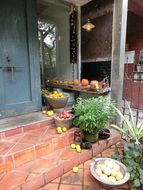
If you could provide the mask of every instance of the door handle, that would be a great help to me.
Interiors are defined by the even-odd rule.
[[[12,65],[8,65],[10,66],[0,66],[0,69],[10,72],[11,72],[11,78],[13,82],[14,79],[14,72],[16,68],[23,68],[21,67],[16,67]]]

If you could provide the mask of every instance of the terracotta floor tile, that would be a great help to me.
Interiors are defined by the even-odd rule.
[[[38,176],[31,180],[27,181],[26,182],[22,184],[22,190],[36,190],[41,187],[44,186],[45,182],[44,180],[44,176],[42,175],[39,176],[38,174]]]
[[[89,169],[85,169],[84,172],[84,182],[83,183],[86,189],[87,187],[87,190],[90,186],[91,190],[93,188],[95,188],[95,190],[97,189],[98,190],[104,190],[104,189],[103,185],[94,178],[91,174]]]
[[[61,183],[67,184],[71,184],[82,185],[83,179],[83,169],[79,169],[79,172],[77,173],[73,173],[75,172],[70,171],[62,176],[61,179]]]
[[[32,170],[36,167],[34,166],[37,165],[37,164],[39,160],[39,159],[35,160],[34,160],[24,164],[21,166],[16,168],[15,170],[20,172],[21,171],[29,173],[33,171]]]
[[[80,169],[84,168],[84,164],[83,163],[79,165],[78,168]]]
[[[37,144],[38,140],[40,139],[40,135],[38,136],[31,134],[25,134],[19,142],[19,143],[32,144]]]
[[[46,136],[51,135],[56,135],[56,136],[60,134],[57,134],[56,129],[56,127],[49,127],[47,131],[46,131],[44,135]]]
[[[51,182],[53,183],[60,183],[61,179],[61,177],[60,177],[56,178],[56,179]]]
[[[8,137],[5,139],[11,142],[17,142],[22,138],[24,134],[23,133],[19,133],[21,134],[14,135],[10,137]]]
[[[61,184],[59,190],[82,190],[82,186],[75,185],[71,185]]]
[[[100,188],[95,186],[85,186],[84,185],[83,190],[107,190],[101,187]]]
[[[25,132],[28,134],[33,134],[37,136],[41,136],[45,134],[44,133],[47,131],[47,127],[43,127],[41,128],[29,131]]]
[[[72,149],[69,147],[65,149],[61,155],[61,159],[65,160],[68,159],[69,160],[74,157],[76,157],[81,153],[77,153],[75,149]]]
[[[68,143],[67,138],[64,138],[64,134],[60,134],[59,136],[61,137],[57,138],[54,138],[53,141],[53,146],[54,150],[55,150],[65,147]]]
[[[12,190],[10,189],[14,188],[20,184],[23,183],[23,182],[26,178],[27,177],[27,173],[21,172],[14,171],[7,173],[0,181],[0,190]]]
[[[58,190],[58,188],[59,184],[52,183],[48,183],[47,185],[39,189],[40,190]]]
[[[53,149],[51,140],[47,140],[46,142],[43,142],[37,145],[36,145],[35,149],[36,155],[36,157],[41,157],[47,155],[51,153]]]
[[[84,168],[86,169],[90,169],[91,160],[87,160],[89,161],[84,162]]]
[[[32,170],[33,173],[43,173],[47,171],[56,166],[56,163],[54,159],[48,159],[50,160],[43,159],[39,159],[39,163],[38,161],[35,166]]]
[[[28,148],[30,149],[27,149],[23,151],[19,152],[15,154],[14,153],[14,158],[15,166],[17,167],[23,164],[24,164],[29,161],[34,160],[35,156],[35,153],[33,148]]]
[[[110,157],[118,152],[117,151],[117,150],[110,148],[107,149],[101,153],[102,157]]]
[[[4,141],[0,141],[0,155],[5,155],[9,150],[10,152],[10,148],[11,150],[13,146],[14,148],[15,143],[11,142]]]
[[[10,149],[7,153],[8,154],[13,154],[19,152],[20,152],[27,149],[32,147],[33,145],[30,144],[18,143],[14,146],[12,146],[14,147]]]

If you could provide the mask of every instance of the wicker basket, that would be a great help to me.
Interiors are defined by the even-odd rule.
[[[69,96],[66,94],[64,94],[64,97],[56,98],[52,98],[48,96],[45,96],[47,100],[50,105],[51,107],[52,105],[52,107],[57,109],[58,108],[64,108],[66,106]]]
[[[72,117],[68,119],[62,119],[64,120],[59,119],[56,115],[54,118],[56,126],[57,127],[64,127],[68,128],[68,129],[72,127],[73,120],[75,116],[73,114]]]

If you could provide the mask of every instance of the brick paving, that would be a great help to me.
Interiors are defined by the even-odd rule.
[[[110,190],[129,190],[131,189],[129,185],[129,183],[127,183],[117,188],[106,187],[104,186],[96,180],[95,179],[91,174],[90,171],[90,166],[91,160],[89,160],[78,166],[79,170],[79,172],[77,173],[73,173],[72,170],[64,174],[51,182],[47,184],[38,190]],[[121,141],[115,145],[112,146],[96,156],[97,157],[110,157],[122,149],[124,145],[123,141]]]

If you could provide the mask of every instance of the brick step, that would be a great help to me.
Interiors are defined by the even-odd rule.
[[[44,119],[34,122],[28,122],[24,124],[18,124],[18,123],[13,126],[13,121],[12,119],[9,121],[8,122],[12,123],[11,129],[5,130],[1,132],[0,133],[0,140],[2,140],[6,138],[11,137],[15,135],[22,134],[29,131],[37,129],[40,129],[47,126],[54,124],[54,122],[53,117],[48,118],[48,117],[45,119]],[[5,126],[5,123],[2,124]],[[16,120],[15,117],[14,119]],[[26,117],[25,119],[27,119]]]
[[[119,133],[112,129],[111,130],[111,134],[110,138],[105,140],[101,140],[97,142],[92,145],[92,149],[88,150],[82,150],[82,152],[78,154],[75,150],[71,149],[70,145],[64,146],[61,148],[53,151],[44,156],[42,156],[22,165],[6,173],[1,174],[0,179],[0,190],[36,190],[41,187],[60,176],[67,172],[71,170],[73,166],[78,165],[94,157],[110,147],[120,141],[121,137],[120,137]],[[61,139],[66,140],[63,136],[64,134],[60,135],[59,134],[59,139]],[[69,134],[70,131],[65,132]]]
[[[42,156],[44,156],[54,151],[64,147],[68,145],[73,142],[74,127],[67,132],[60,135],[56,133],[55,126],[52,118],[51,120],[47,120],[35,123],[29,124],[23,128],[23,131],[20,130],[21,127],[14,130],[6,131],[3,136],[3,137],[0,141],[0,174],[8,171],[18,167],[23,164],[33,160]]]

